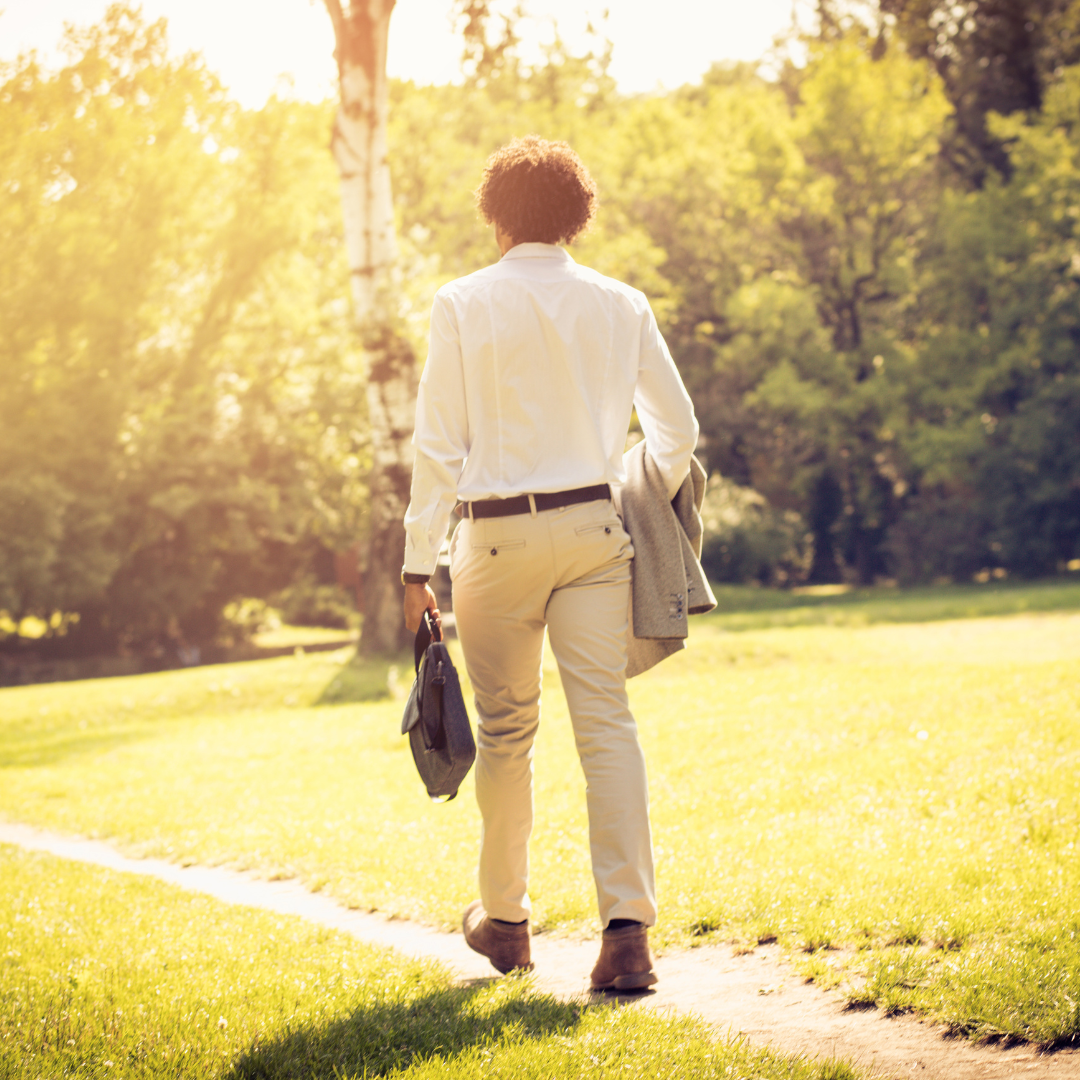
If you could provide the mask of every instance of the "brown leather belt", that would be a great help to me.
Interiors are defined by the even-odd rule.
[[[455,508],[460,516],[478,518],[497,517],[531,513],[530,496],[521,495],[504,499],[491,499],[461,503]],[[537,493],[532,496],[537,512],[595,500],[608,500],[612,497],[610,487],[607,483],[560,492],[548,493]]]

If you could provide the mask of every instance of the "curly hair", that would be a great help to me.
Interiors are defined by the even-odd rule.
[[[553,244],[563,241],[570,243],[586,229],[595,215],[598,202],[596,185],[585,166],[567,143],[547,141],[533,134],[512,141],[494,153],[486,162],[481,182],[475,194],[479,211],[488,223],[494,223],[517,243],[537,242]]]

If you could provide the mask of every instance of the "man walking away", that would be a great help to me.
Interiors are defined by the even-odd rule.
[[[483,821],[479,870],[480,898],[464,912],[465,940],[501,971],[531,967],[528,845],[533,821],[532,756],[539,715],[542,652],[545,626],[559,667],[587,789],[591,857],[604,938],[591,982],[595,989],[637,990],[657,982],[646,934],[657,918],[645,763],[625,690],[632,543],[611,501],[610,485],[625,481],[622,455],[633,409],[671,498],[687,474],[698,434],[693,408],[644,294],[576,263],[564,249],[592,220],[597,204],[595,183],[570,146],[531,136],[511,142],[488,159],[477,195],[480,212],[494,227],[501,261],[440,288],[433,305],[429,356],[420,382],[404,568],[406,624],[415,631],[425,610],[438,610],[428,581],[456,501],[461,518],[450,543],[453,608],[478,715],[477,797]]]

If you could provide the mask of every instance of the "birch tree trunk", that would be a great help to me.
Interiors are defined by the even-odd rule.
[[[396,256],[392,195],[387,154],[389,91],[386,62],[389,23],[394,0],[339,0],[324,0],[334,28],[341,100],[333,129],[331,148],[340,172],[344,226],[354,312],[368,355],[368,401],[374,465],[370,479],[370,540],[362,562],[364,609],[361,651],[368,654],[395,651],[407,645],[411,637],[403,626],[399,574],[404,548],[403,516],[408,502],[412,463],[412,436],[417,378],[415,357],[379,301],[389,284],[389,271]]]

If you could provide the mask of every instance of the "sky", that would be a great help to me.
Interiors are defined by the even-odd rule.
[[[805,18],[810,0],[604,0],[526,0],[532,18],[523,39],[526,50],[548,35],[554,18],[568,43],[581,43],[588,17],[598,23],[607,9],[606,35],[615,43],[611,71],[624,93],[674,87],[697,80],[715,60],[757,60],[770,47],[773,37],[790,26],[793,2]],[[274,90],[315,101],[334,94],[333,38],[329,20],[321,0],[142,0],[147,19],[168,18],[171,49],[177,53],[199,50],[241,103],[259,108]],[[391,21],[388,63],[389,75],[422,83],[442,83],[458,80],[461,40],[453,35],[449,14],[452,0],[398,0]],[[0,0],[0,59],[8,60],[31,48],[52,66],[62,58],[57,49],[65,21],[86,25],[101,19],[109,0]]]

